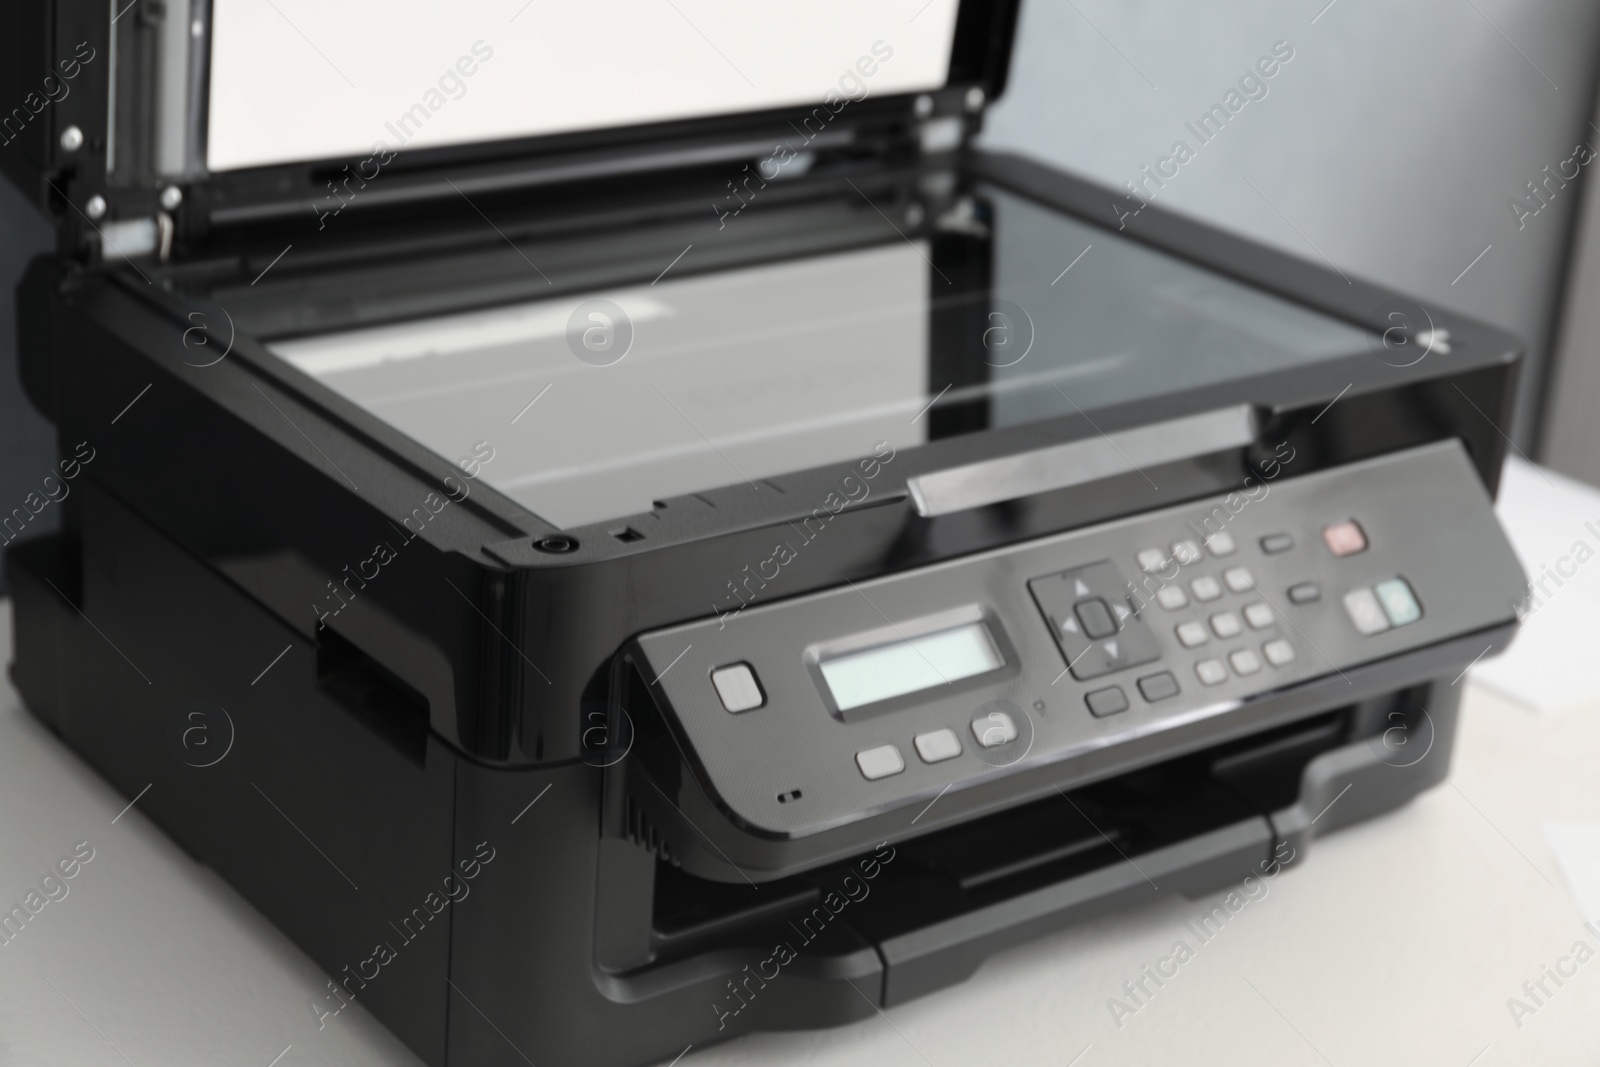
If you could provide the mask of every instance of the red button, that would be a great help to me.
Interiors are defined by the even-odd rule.
[[[1326,526],[1323,532],[1323,539],[1333,555],[1341,557],[1361,552],[1367,548],[1367,541],[1362,529],[1352,519]]]

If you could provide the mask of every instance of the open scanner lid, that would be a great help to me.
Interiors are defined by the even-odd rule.
[[[1005,82],[1018,0],[825,0],[754,7],[729,0],[476,0],[446,5],[424,0],[48,0],[16,15],[11,61],[0,65],[0,85],[22,107],[0,118],[0,167],[59,223],[65,250],[92,260],[162,256],[211,243],[222,229],[314,219],[349,174],[385,177],[365,205],[390,207],[473,190],[504,190],[770,156],[775,138],[802,139],[806,150],[891,154],[898,148],[959,146]]]

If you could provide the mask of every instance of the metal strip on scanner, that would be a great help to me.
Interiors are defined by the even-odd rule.
[[[1247,404],[1203,413],[916,476],[906,482],[919,515],[931,517],[1091,482],[1108,476],[1244,446],[1255,440],[1254,414]]]

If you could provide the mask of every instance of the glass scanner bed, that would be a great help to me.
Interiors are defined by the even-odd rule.
[[[654,282],[349,331],[268,342],[273,353],[449,460],[470,456],[478,441],[491,440],[497,453],[480,478],[555,526],[570,528],[646,512],[659,500],[867,455],[881,438],[901,448],[939,437],[1044,419],[1217,384],[1364,351],[1367,333],[991,186],[979,187],[971,213],[950,223],[956,239],[904,240],[885,227],[882,244],[697,275],[692,249]],[[981,269],[973,270],[972,243],[982,248]],[[968,248],[951,260],[951,243]]]

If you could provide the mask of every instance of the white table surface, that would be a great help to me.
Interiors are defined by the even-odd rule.
[[[1551,656],[1523,653],[1531,697],[1519,693],[1515,672],[1498,672],[1493,689],[1470,678],[1450,781],[1394,813],[1314,842],[1306,863],[1280,876],[1206,945],[1184,927],[1217,902],[1171,899],[1067,930],[991,959],[971,981],[861,1022],[829,1031],[751,1037],[687,1054],[681,1067],[747,1064],[895,1067],[1177,1065],[1559,1065],[1600,1064],[1600,958],[1589,960],[1532,1014],[1515,1021],[1506,1003],[1581,940],[1600,951],[1600,937],[1584,928],[1582,857],[1553,853],[1545,823],[1582,824],[1569,837],[1600,827],[1600,684],[1550,710],[1534,710]],[[415,1065],[417,1060],[358,1006],[319,1028],[310,1004],[324,983],[316,967],[215,875],[188,858],[120,797],[22,709],[10,686],[0,687],[0,903],[10,907],[79,840],[92,844],[94,856],[13,942],[0,945],[0,1065],[184,1067],[347,1065]],[[1600,496],[1520,465],[1508,471],[1506,522],[1532,570],[1550,499],[1600,520]],[[1600,610],[1556,612],[1552,601],[1523,633],[1534,654],[1575,637],[1581,671],[1597,670]],[[1182,937],[1197,951],[1144,1007],[1117,1027],[1106,1002]],[[9,609],[0,612],[0,637],[9,649]]]

